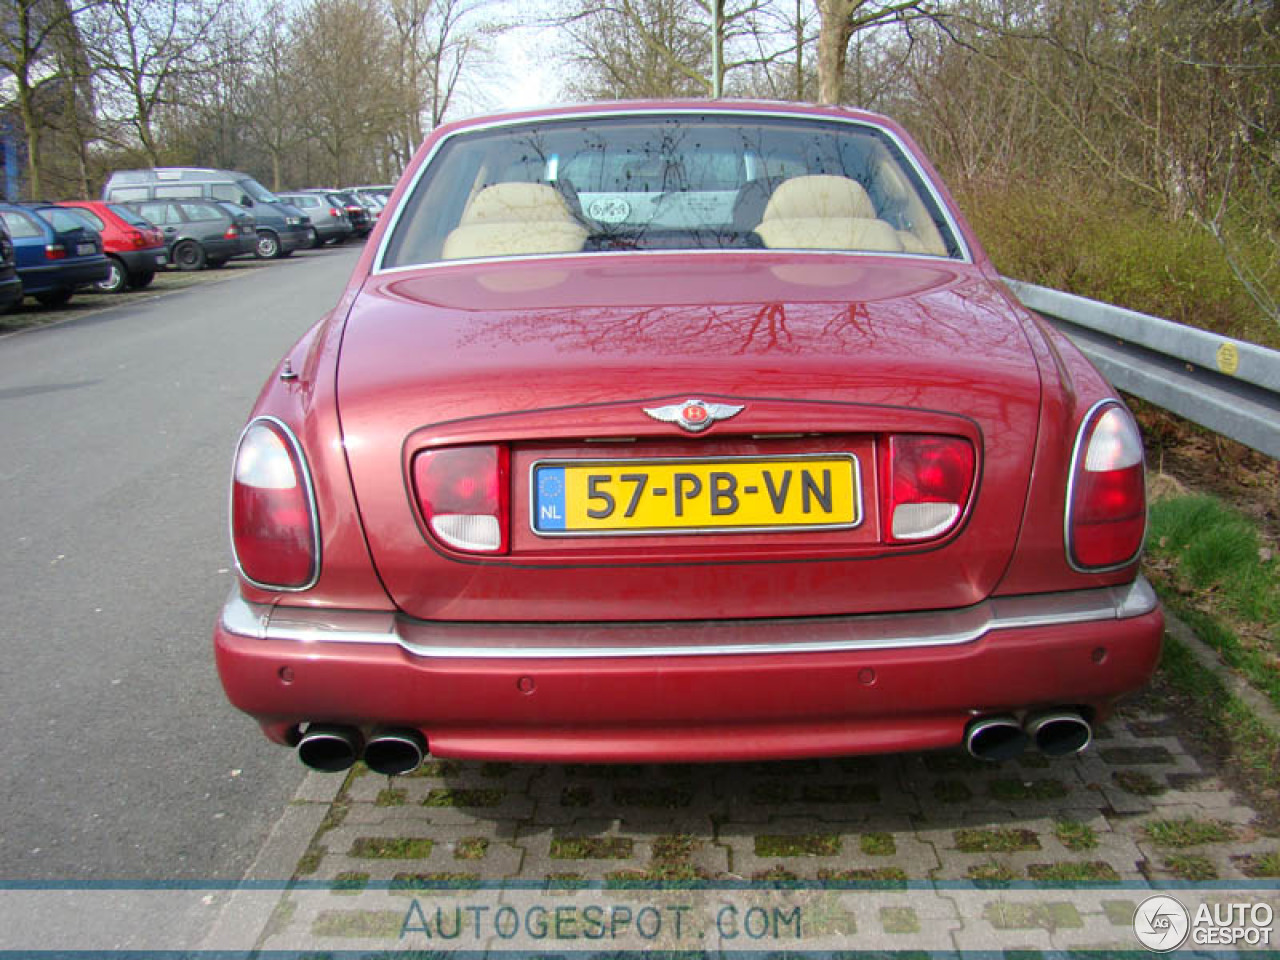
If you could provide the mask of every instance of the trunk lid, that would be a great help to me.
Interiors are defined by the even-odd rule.
[[[1029,480],[1040,398],[1039,375],[1018,316],[976,267],[901,259],[658,255],[448,266],[378,275],[368,279],[347,320],[338,371],[339,414],[360,513],[378,571],[398,605],[411,616],[445,620],[664,620],[831,615],[966,606],[987,596],[1013,551]],[[826,456],[853,459],[858,521],[822,528],[563,536],[537,529],[533,468],[599,462],[602,470],[639,460],[649,469],[687,459],[775,464],[774,495],[791,468],[799,498],[807,462]],[[419,450],[483,442],[510,450],[510,551],[499,558],[458,554],[428,534],[413,491],[412,459]],[[886,438],[896,432],[964,436],[978,453],[975,491],[961,528],[932,544],[886,544],[878,475]],[[694,399],[743,409],[697,434],[644,412]]]

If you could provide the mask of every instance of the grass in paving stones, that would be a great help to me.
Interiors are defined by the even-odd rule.
[[[952,751],[925,754],[922,759],[926,769],[933,773],[941,774],[946,773],[961,773],[987,771],[991,769],[991,764],[970,756],[966,753]]]
[[[897,851],[895,837],[890,833],[880,832],[862,834],[859,838],[860,849],[865,854],[871,856],[893,856]]]
[[[1011,903],[999,901],[985,905],[984,916],[997,930],[1025,930],[1040,929],[1052,932],[1061,929],[1075,929],[1083,926],[1083,921],[1075,907],[1069,903]]]
[[[970,866],[965,875],[979,885],[994,884],[1002,885],[1018,879],[1017,874],[1006,865],[993,861]]]
[[[1212,861],[1202,855],[1188,854],[1171,855],[1164,863],[1164,868],[1180,880],[1197,882],[1219,879],[1219,873]]]
[[[777,805],[788,802],[792,792],[790,783],[778,781],[770,781],[753,784],[750,790],[749,795],[752,803],[764,805]]]
[[[378,859],[423,859],[429,857],[433,848],[434,840],[426,838],[358,837],[353,843],[348,855],[354,857]]]
[[[957,847],[961,852],[1010,852],[1034,850],[1040,849],[1040,843],[1034,831],[1016,828],[970,828],[955,831],[954,836]]]
[[[300,859],[295,869],[294,877],[308,876],[314,874],[318,869],[329,848],[324,845],[312,844]]]
[[[1028,876],[1035,881],[1057,884],[1067,884],[1085,882],[1117,882],[1120,878],[1118,873],[1111,865],[1101,861],[1089,862],[1062,862],[1050,864],[1033,864],[1028,867]]]
[[[507,794],[504,790],[497,788],[435,788],[430,791],[428,795],[422,802],[422,806],[438,808],[445,807],[476,807],[485,808],[499,806]]]
[[[761,857],[801,857],[834,856],[841,852],[842,844],[841,837],[837,834],[803,834],[801,835],[757,835],[754,839],[755,855]]]
[[[899,867],[880,867],[878,868],[860,868],[838,871],[825,870],[819,871],[818,877],[823,883],[842,884],[854,884],[882,888],[905,888],[908,879],[906,873]]]
[[[478,889],[481,885],[480,874],[461,872],[432,872],[428,873],[397,873],[388,886],[390,892],[401,893],[435,889]]]
[[[965,782],[941,780],[936,782],[933,787],[933,795],[936,800],[942,803],[963,803],[972,799],[972,792]]]
[[[1105,763],[1119,766],[1142,765],[1170,765],[1176,762],[1166,747],[1156,745],[1151,746],[1117,747],[1102,749],[1100,754]]]
[[[462,765],[459,761],[451,760],[434,760],[425,762],[416,770],[406,776],[414,778],[439,778],[458,774],[462,769]]]
[[[490,842],[489,838],[481,837],[470,837],[460,839],[456,845],[453,858],[463,860],[478,860],[486,857]]]
[[[622,837],[580,837],[569,836],[552,838],[550,847],[550,858],[555,859],[581,860],[588,859],[624,859],[631,856],[634,844],[632,838]]]
[[[370,881],[370,874],[365,872],[345,871],[336,875],[332,881],[330,889],[333,894],[342,895],[353,895],[362,892]]]
[[[688,835],[665,835],[654,838],[651,845],[653,859],[666,861],[685,860],[696,850],[701,846],[701,839]]]
[[[590,881],[581,873],[550,873],[545,876],[543,886],[544,890],[570,890],[586,888]]]
[[[766,883],[781,887],[798,887],[804,885],[799,876],[779,864],[767,870],[755,872],[752,876],[753,882]]]
[[[921,929],[919,918],[915,910],[909,907],[892,907],[880,907],[880,917],[881,923],[886,933],[902,935],[918,933]]]
[[[1280,877],[1280,849],[1263,855],[1256,855],[1239,858],[1238,862],[1242,871],[1247,876],[1253,878],[1271,878]]]
[[[1225,842],[1235,839],[1235,834],[1230,825],[1220,821],[1198,820],[1194,818],[1154,820],[1147,823],[1145,829],[1152,842],[1160,846],[1182,848],[1217,842]]]
[[[375,806],[382,807],[389,807],[402,806],[407,803],[407,791],[402,789],[387,788],[379,791],[375,801]]]
[[[1109,923],[1114,926],[1131,927],[1138,905],[1136,901],[1126,900],[1103,900],[1102,905],[1106,916]]]
[[[670,888],[687,888],[699,885],[709,879],[708,873],[689,863],[656,861],[645,869],[631,869],[613,872],[606,875],[605,886],[612,889],[630,889],[660,887],[665,889]]]
[[[819,803],[877,803],[880,799],[879,789],[874,783],[853,783],[819,784],[805,784],[801,791],[802,802]]]
[[[1066,796],[1069,791],[1060,781],[1048,779],[1027,781],[1009,779],[991,780],[989,787],[992,796],[1003,801],[1042,801],[1059,799]]]
[[[1118,787],[1128,793],[1145,797],[1158,796],[1166,792],[1168,788],[1162,783],[1144,772],[1135,770],[1124,770],[1113,773],[1112,778]]]
[[[399,938],[405,918],[403,911],[357,911],[322,911],[313,922],[311,932],[313,936],[325,938],[373,938],[386,940]]]
[[[651,787],[619,787],[614,790],[614,801],[616,805],[655,809],[674,809],[690,805],[694,791],[685,788],[663,785]]]
[[[1082,822],[1071,820],[1060,820],[1054,823],[1054,831],[1057,838],[1066,848],[1075,851],[1083,851],[1093,849],[1098,846],[1098,840],[1095,832],[1091,826]]]
[[[564,807],[581,808],[590,806],[594,801],[594,792],[590,787],[582,786],[566,786],[561,792],[559,803]]]

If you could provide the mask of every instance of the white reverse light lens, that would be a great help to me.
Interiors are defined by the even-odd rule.
[[[1131,419],[1118,407],[1111,407],[1099,419],[1090,439],[1085,461],[1085,470],[1091,473],[1106,472],[1133,467],[1143,461],[1143,451],[1140,436]]]
[[[442,514],[431,518],[431,527],[434,533],[451,546],[459,549],[475,551],[497,551],[501,545],[501,533],[498,517],[486,515]]]
[[[261,424],[255,424],[244,436],[235,465],[235,482],[258,489],[287,490],[297,486],[297,480],[290,455],[281,438],[271,429]]]

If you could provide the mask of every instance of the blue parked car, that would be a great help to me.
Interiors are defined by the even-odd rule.
[[[21,279],[24,294],[33,296],[43,306],[60,306],[69,301],[77,288],[105,280],[110,274],[110,262],[104,254],[101,237],[87,222],[70,210],[49,205],[27,207],[13,204],[0,204],[0,215],[12,239],[18,275]]]
[[[9,233],[2,220],[0,220],[0,314],[21,300],[23,295],[22,284],[16,273],[14,249]]]

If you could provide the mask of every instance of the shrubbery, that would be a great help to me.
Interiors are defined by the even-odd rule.
[[[1020,183],[996,187],[978,184],[958,185],[957,200],[1000,272],[1007,276],[1047,286],[1280,349],[1280,328],[1266,319],[1238,283],[1214,239],[1190,220],[1173,222],[1138,205],[1102,192],[1042,183]]]

